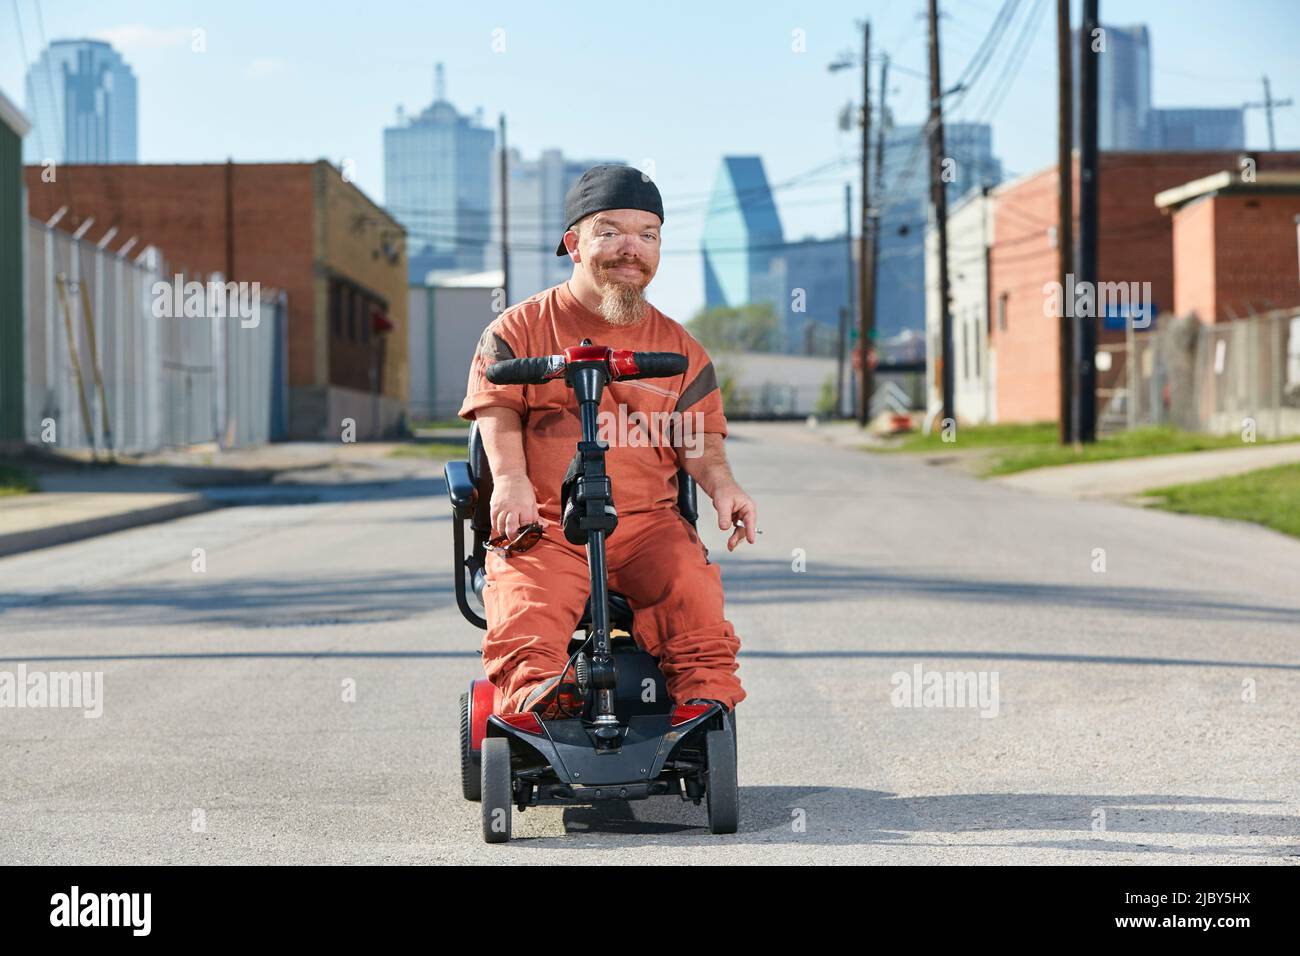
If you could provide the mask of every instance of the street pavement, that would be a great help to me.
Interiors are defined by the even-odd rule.
[[[515,817],[515,840],[499,847],[481,843],[478,807],[459,796],[456,699],[479,669],[479,632],[459,617],[451,590],[451,524],[437,464],[381,482],[310,483],[230,491],[231,507],[0,560],[0,672],[102,672],[102,717],[71,709],[0,707],[0,863],[420,863],[465,862],[1055,864],[1300,863],[1300,542],[1255,526],[1036,494],[907,459],[800,440],[786,427],[735,424],[728,448],[738,478],[760,504],[760,543],[730,553],[703,498],[701,528],[728,590],[728,613],[743,643],[740,674],[749,695],[738,710],[742,829],[729,837],[708,834],[704,807],[669,798],[597,808],[535,808]],[[989,695],[977,703],[904,691],[920,667],[921,682],[969,672]]]

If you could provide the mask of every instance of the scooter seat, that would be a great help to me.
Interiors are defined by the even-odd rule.
[[[632,626],[633,612],[625,596],[618,592],[610,591],[608,595],[610,625],[611,629],[618,629],[631,632]],[[582,628],[591,626],[591,605],[589,599],[578,626]]]

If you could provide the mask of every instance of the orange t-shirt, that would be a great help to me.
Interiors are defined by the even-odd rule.
[[[704,433],[727,434],[726,419],[713,365],[703,346],[681,325],[650,305],[646,317],[634,326],[617,327],[580,303],[564,281],[506,310],[486,327],[471,365],[466,396],[458,415],[472,421],[479,409],[496,405],[512,408],[521,415],[526,466],[543,518],[559,522],[561,483],[581,436],[578,406],[573,390],[560,378],[542,385],[493,385],[485,378],[485,367],[498,360],[558,354],[588,337],[593,345],[622,349],[675,352],[688,356],[687,372],[674,377],[611,382],[604,388],[598,416],[598,439],[607,444],[606,471],[612,480],[614,504],[621,515],[672,507],[676,503],[678,456],[693,457],[703,452]]]

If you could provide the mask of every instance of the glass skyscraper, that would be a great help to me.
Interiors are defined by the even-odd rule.
[[[879,205],[881,218],[875,306],[875,326],[879,340],[907,331],[922,332],[925,326],[925,271],[924,238],[929,216],[929,145],[925,138],[923,124],[892,127],[886,132],[883,177],[883,194],[872,198]],[[945,123],[945,148],[952,160],[946,196],[950,207],[971,190],[999,184],[1003,176],[1002,164],[992,153],[992,129],[987,123]]]
[[[1158,108],[1151,110],[1148,131],[1148,140],[1152,149],[1175,150],[1206,150],[1239,149],[1245,147],[1244,112],[1241,108],[1219,108],[1197,107],[1193,108]]]
[[[408,231],[408,263],[411,282],[422,282],[429,271],[482,271],[485,267],[485,250],[489,239],[495,133],[476,118],[460,114],[444,96],[440,64],[435,99],[429,107],[408,122],[399,114],[398,125],[384,129],[385,207]]]
[[[781,313],[778,296],[782,295],[779,273],[773,268],[774,259],[783,243],[783,232],[760,156],[729,156],[724,157],[716,178],[706,214],[702,243],[706,307],[737,306],[765,301],[772,302]]]
[[[731,156],[723,158],[707,208],[702,245],[706,308],[770,303],[779,322],[779,338],[773,346],[789,354],[830,354],[838,334],[840,309],[848,304],[849,252],[842,236],[834,239],[809,238],[787,243],[760,156]]]
[[[1105,52],[1097,55],[1098,109],[1098,150],[1141,150],[1149,146],[1152,104],[1150,35],[1144,24],[1128,27],[1104,26]],[[1073,74],[1075,143],[1079,143],[1079,70],[1077,66],[1079,31],[1073,30],[1071,48],[1076,64]]]
[[[27,110],[33,121],[33,129],[24,142],[24,162],[36,165],[48,159],[63,163],[134,163],[138,161],[137,84],[133,71],[109,43],[96,40],[58,40],[51,43],[27,72],[25,87]]]
[[[1139,24],[1134,26],[1103,26],[1105,49],[1097,55],[1098,83],[1098,148],[1103,151],[1236,149],[1244,147],[1244,115],[1241,107],[1212,107],[1158,108],[1153,106],[1151,41],[1147,26]],[[1079,71],[1076,64],[1074,72],[1074,128],[1076,145],[1079,140]],[[1072,47],[1077,61],[1079,32],[1074,30]]]

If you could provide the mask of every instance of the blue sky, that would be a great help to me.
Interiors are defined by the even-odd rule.
[[[856,176],[856,135],[838,130],[835,115],[861,87],[858,71],[827,72],[826,65],[843,51],[860,49],[859,17],[871,17],[874,43],[896,63],[889,96],[899,123],[923,120],[926,81],[901,69],[924,73],[927,59],[923,0],[858,3],[668,2],[590,7],[532,3],[264,2],[77,2],[44,3],[38,22],[35,0],[0,2],[0,89],[21,106],[24,69],[46,40],[89,35],[111,40],[130,61],[140,82],[140,159],[147,162],[351,160],[361,189],[383,201],[382,134],[400,104],[413,113],[432,99],[434,61],[445,62],[448,97],[463,113],[482,106],[488,124],[506,111],[512,144],[529,156],[553,146],[574,157],[618,157],[639,166],[652,165],[667,204],[663,261],[651,297],[666,313],[685,322],[704,298],[698,250],[704,200],[724,154],[760,154],[772,183],[797,182],[776,192],[787,239],[842,232],[843,182]],[[1269,73],[1275,96],[1300,97],[1300,4],[1292,0],[1244,0],[1235,4],[1195,0],[1101,0],[1103,23],[1147,23],[1152,35],[1155,105],[1235,105],[1262,97],[1260,74]],[[994,126],[994,147],[1009,171],[1023,174],[1055,161],[1055,4],[1050,0],[1022,0],[1017,18],[984,78],[958,110],[957,118],[988,117]],[[990,26],[1002,0],[947,0],[941,28],[946,86],[961,72]],[[1278,148],[1300,148],[1300,107],[1276,112]],[[1247,118],[1248,146],[1267,146],[1262,110]],[[1025,20],[1025,54],[1002,69]],[[195,29],[204,30],[205,52],[192,51]],[[984,105],[999,82],[1007,87],[1002,99]],[[14,14],[21,15],[21,46]]]

